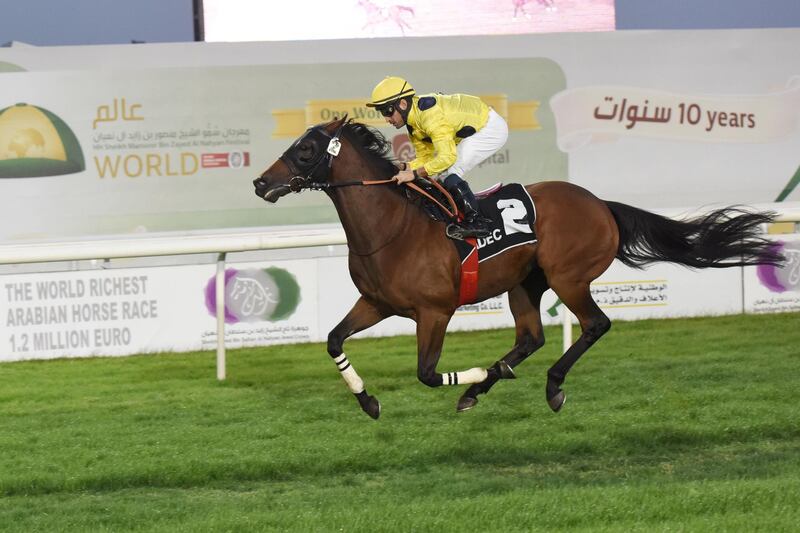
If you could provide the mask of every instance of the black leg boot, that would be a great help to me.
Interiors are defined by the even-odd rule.
[[[457,206],[464,212],[464,219],[459,223],[452,223],[447,226],[447,235],[452,238],[461,240],[472,237],[477,238],[483,238],[490,235],[489,220],[485,218],[480,214],[477,200],[469,187],[468,183],[455,174],[451,174],[444,181],[445,186],[452,196]]]

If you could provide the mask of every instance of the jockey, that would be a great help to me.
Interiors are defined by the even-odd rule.
[[[417,96],[412,86],[402,78],[390,76],[378,83],[372,93],[371,101],[365,105],[377,109],[388,123],[399,129],[405,125],[416,153],[416,158],[408,163],[399,163],[400,170],[394,179],[399,183],[411,182],[418,177],[438,177],[464,213],[464,220],[459,224],[450,224],[447,228],[448,236],[459,239],[470,237],[482,238],[489,235],[488,219],[481,216],[476,198],[463,176],[501,148],[507,140],[508,127],[504,119],[478,97],[462,94],[431,94]]]

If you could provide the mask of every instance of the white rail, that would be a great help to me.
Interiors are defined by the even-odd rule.
[[[271,231],[236,230],[198,233],[194,232],[135,236],[120,238],[106,238],[21,243],[0,245],[0,264],[11,264],[100,259],[124,258],[211,253],[226,253],[342,244],[346,243],[344,232],[340,226],[327,226],[309,229],[296,227]]]
[[[282,249],[345,244],[347,239],[341,226],[332,225],[323,227],[307,228],[284,228],[272,231],[234,230],[216,232],[148,235],[109,239],[71,240],[21,243],[0,246],[0,264],[13,264],[102,259],[107,259],[214,253],[218,254],[215,283],[216,293],[217,347],[217,378],[224,381],[226,374],[225,334],[225,305],[219,302],[224,302],[225,276],[225,262],[227,253],[250,251]]]

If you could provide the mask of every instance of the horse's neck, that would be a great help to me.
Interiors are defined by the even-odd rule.
[[[406,199],[388,188],[398,186],[393,183],[383,185],[353,186],[338,188],[331,196],[346,234],[350,250],[358,254],[369,254],[385,246],[398,236],[403,229],[402,225],[412,218],[407,216],[410,208]]]

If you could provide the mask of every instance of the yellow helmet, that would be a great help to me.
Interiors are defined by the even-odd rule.
[[[372,92],[371,101],[365,105],[369,107],[379,107],[404,97],[411,96],[415,94],[413,87],[408,82],[402,78],[393,76],[388,76],[376,85]]]

